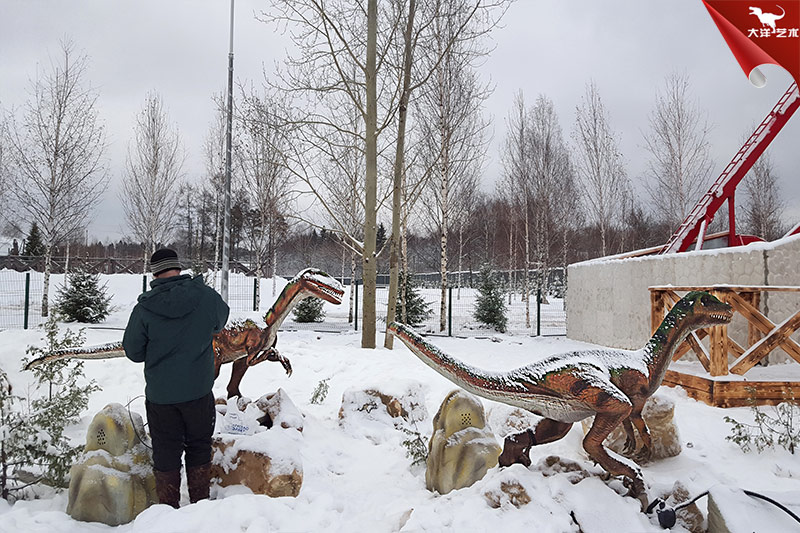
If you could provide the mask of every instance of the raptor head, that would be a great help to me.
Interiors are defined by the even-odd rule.
[[[678,315],[682,315],[683,319],[688,320],[693,329],[719,325],[724,325],[730,323],[733,315],[732,309],[729,304],[724,303],[714,296],[707,292],[701,291],[692,291],[683,297],[674,307]]]
[[[749,6],[750,11],[749,15],[754,15],[758,16],[763,14],[763,12],[761,8]]]
[[[313,296],[334,304],[340,304],[344,293],[342,286],[338,281],[319,269],[313,268],[307,268],[299,273],[293,281],[299,283],[303,292],[308,296]]]

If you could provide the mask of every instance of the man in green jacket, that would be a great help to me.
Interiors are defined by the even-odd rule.
[[[140,295],[131,315],[123,337],[123,345],[127,357],[134,362],[144,362],[146,410],[152,442],[156,489],[160,502],[179,508],[181,459],[185,452],[189,495],[192,503],[209,497],[211,442],[216,416],[212,388],[215,375],[213,345],[213,335],[224,327],[229,315],[229,308],[216,291],[205,285],[201,276],[180,275],[181,269],[176,252],[169,249],[160,249],[151,256],[150,264],[154,279],[151,283],[151,290]]]

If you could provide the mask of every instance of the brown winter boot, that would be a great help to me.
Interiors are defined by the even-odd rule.
[[[187,467],[187,480],[190,502],[194,503],[200,500],[209,498],[210,474],[211,462],[199,466]]]
[[[180,469],[164,472],[159,471],[154,469],[154,473],[156,484],[156,491],[160,503],[169,505],[177,509],[179,508],[181,478],[180,473]]]

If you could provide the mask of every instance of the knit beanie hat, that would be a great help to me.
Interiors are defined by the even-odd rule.
[[[181,270],[181,266],[178,260],[177,253],[173,250],[167,248],[163,248],[158,250],[151,256],[150,263],[151,270],[153,275],[156,276],[165,271],[174,269]]]

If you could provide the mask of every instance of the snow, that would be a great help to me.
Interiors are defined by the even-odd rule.
[[[591,476],[573,485],[568,472],[545,473],[536,465],[547,456],[558,455],[593,473],[600,472],[580,446],[584,435],[577,423],[563,440],[531,449],[532,467],[493,468],[476,485],[441,495],[426,491],[424,466],[412,466],[402,442],[408,438],[389,417],[363,417],[363,425],[352,415],[344,424],[339,417],[344,392],[372,389],[395,395],[413,391],[415,401],[422,402],[427,414],[414,425],[426,437],[431,437],[433,416],[444,398],[455,386],[419,360],[398,340],[394,350],[360,348],[361,331],[327,335],[310,331],[280,332],[281,352],[292,358],[294,373],[289,379],[277,363],[265,362],[249,369],[241,384],[243,394],[255,399],[282,388],[304,416],[304,433],[291,430],[257,432],[255,446],[276,455],[276,467],[289,468],[298,457],[305,477],[298,498],[272,498],[256,495],[243,487],[212,488],[212,500],[189,505],[184,484],[181,510],[157,504],[140,514],[134,522],[113,529],[120,532],[277,531],[515,531],[532,530],[557,533],[574,531],[595,532],[662,531],[655,518],[642,514],[638,501],[618,495],[624,491],[618,479],[605,482]],[[693,496],[717,485],[765,493],[800,514],[800,465],[797,458],[781,448],[746,454],[726,439],[731,426],[722,419],[727,415],[743,422],[753,422],[748,408],[719,409],[691,400],[679,389],[662,388],[659,392],[675,403],[675,416],[684,449],[678,456],[641,467],[651,497],[666,493],[680,480]],[[430,338],[430,342],[473,367],[502,372],[529,365],[552,354],[599,347],[563,338],[538,338],[497,334],[491,339]],[[84,372],[103,388],[93,394],[79,424],[67,432],[76,443],[82,443],[93,416],[108,403],[130,404],[131,410],[144,415],[142,366],[123,359],[84,361]],[[12,505],[0,499],[0,532],[107,532],[112,527],[75,521],[66,514],[67,494],[43,490],[38,499],[19,501]],[[41,330],[0,330],[0,363],[18,394],[28,390],[33,375],[20,369],[27,345],[42,345]],[[141,286],[110,275],[114,310],[102,327],[123,329]],[[527,420],[510,406],[481,399],[498,442],[511,430],[510,420]],[[487,504],[485,493],[498,494],[507,483],[519,483],[533,500],[517,509],[506,497],[496,509]],[[767,532],[798,525],[760,504],[746,511]],[[86,329],[86,344],[103,344],[121,339],[121,330]],[[225,365],[214,387],[215,396],[224,397],[231,365]],[[318,382],[328,379],[328,396],[319,404],[309,403]],[[232,319],[259,318],[257,313],[234,313]],[[697,502],[704,512],[706,499]],[[672,531],[686,531],[677,525]]]
[[[794,241],[800,241],[800,235],[788,235],[772,241],[756,241],[743,246],[699,250],[691,250],[682,253],[707,256],[760,251],[770,251],[782,246],[787,245]],[[586,260],[575,264],[578,265],[599,264],[613,262],[622,259],[636,262],[643,261],[658,260],[661,256],[648,255],[633,257],[629,257],[633,252],[627,252],[621,254]]]

